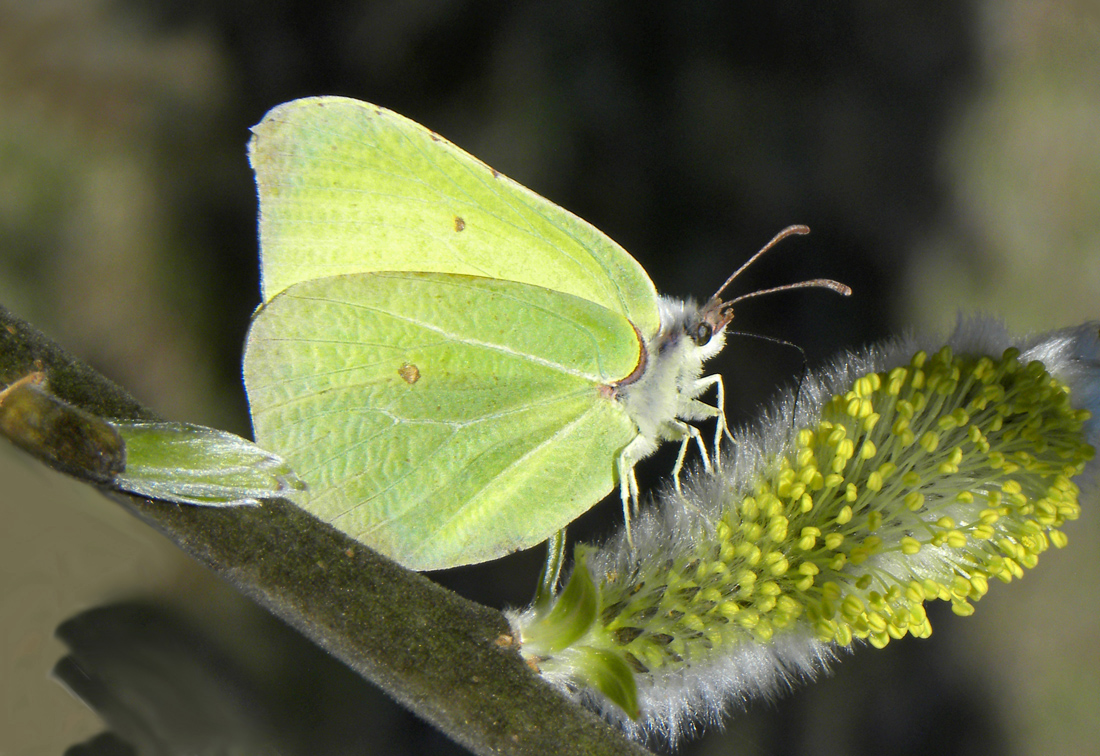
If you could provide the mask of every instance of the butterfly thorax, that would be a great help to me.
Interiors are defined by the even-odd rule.
[[[655,449],[661,440],[681,438],[682,434],[680,421],[693,421],[715,416],[713,408],[696,400],[706,387],[700,384],[704,362],[719,352],[724,347],[724,330],[713,331],[707,324],[706,311],[693,303],[666,297],[659,297],[660,327],[655,335],[644,341],[645,357],[644,369],[629,383],[620,384],[616,395],[638,428],[639,435],[650,441]]]

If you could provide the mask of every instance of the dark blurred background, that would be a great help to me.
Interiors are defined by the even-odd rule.
[[[992,310],[1017,330],[1045,329],[1100,317],[1100,1],[1007,0],[798,3],[513,2],[326,0],[0,0],[0,299],[166,416],[249,434],[238,364],[249,315],[258,302],[254,188],[245,152],[249,129],[272,105],[304,95],[341,94],[380,103],[432,128],[493,166],[595,224],[632,251],[663,293],[704,299],[751,253],[786,224],[808,223],[814,234],[784,244],[738,281],[737,292],[813,277],[838,278],[855,288],[850,300],[813,290],[751,300],[738,307],[735,329],[797,343],[813,365],[834,352],[905,329],[948,329],[959,311]],[[250,727],[286,735],[280,753],[462,753],[379,694],[309,647],[95,493],[50,474],[7,449],[0,450],[0,513],[5,523],[0,559],[0,752],[57,753],[102,731],[102,722],[46,676],[66,648],[51,636],[61,621],[98,605],[143,600],[70,627],[65,640],[89,664],[112,670],[146,638],[174,637],[154,653],[182,690],[141,693],[176,709],[223,700],[203,687],[228,684]],[[1049,553],[1023,582],[994,588],[971,619],[933,610],[933,638],[859,650],[837,666],[835,675],[773,704],[758,703],[680,751],[686,754],[1081,754],[1100,748],[1100,532],[1093,494],[1065,552]],[[757,339],[735,338],[711,367],[725,376],[730,422],[744,422],[803,366],[798,351]],[[471,598],[498,607],[527,603],[542,554],[532,552],[498,563],[433,576]],[[571,534],[584,539],[603,538],[622,517],[613,501],[585,516]],[[656,485],[671,463],[661,456],[641,468],[643,485]]]

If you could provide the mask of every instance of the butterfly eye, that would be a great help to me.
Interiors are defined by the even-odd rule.
[[[712,338],[714,330],[711,324],[704,320],[696,324],[690,331],[689,335],[697,346],[701,347],[706,345]]]

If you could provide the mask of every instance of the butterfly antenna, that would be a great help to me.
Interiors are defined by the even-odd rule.
[[[804,382],[809,373],[809,365],[805,350],[799,345],[793,342],[778,338],[764,335],[745,332],[728,332],[726,336],[738,336],[757,339],[796,349],[801,354],[802,368],[795,389],[791,416],[792,430],[795,419],[795,415],[801,395],[801,390]]]
[[[780,231],[776,236],[731,274],[715,293],[712,299],[717,299],[722,293],[740,274],[754,263],[759,258],[784,239],[793,235],[806,235],[810,233],[809,227],[804,225],[791,225]]]
[[[725,303],[728,307],[740,301],[755,297],[793,289],[806,288],[824,288],[845,296],[850,296],[853,290],[846,285],[831,279],[815,279],[759,290],[741,295]]]
[[[725,289],[743,272],[758,259],[777,245],[781,241],[792,235],[806,235],[810,233],[809,227],[802,225],[791,225],[782,230],[735,271],[729,277],[715,293],[711,301],[717,300]],[[829,279],[816,279],[759,291],[744,295],[726,303],[727,307],[735,302],[755,296],[798,288],[826,288],[846,296],[851,295],[851,290],[848,286]]]

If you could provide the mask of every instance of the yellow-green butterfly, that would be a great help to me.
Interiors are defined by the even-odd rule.
[[[626,513],[637,495],[633,466],[665,440],[681,440],[680,462],[691,438],[707,454],[698,431],[687,422],[717,416],[716,446],[724,429],[720,376],[702,377],[702,363],[721,350],[733,305],[713,297],[703,308],[659,296],[644,270],[626,251],[589,224],[495,171],[436,134],[390,110],[350,99],[320,96],[276,106],[254,129],[249,152],[259,188],[263,304],[253,320],[243,363],[257,443],[286,457],[310,487],[298,500],[316,516],[412,569],[435,569],[488,560],[540,543],[619,486]],[[713,384],[719,388],[716,408],[696,399]]]

